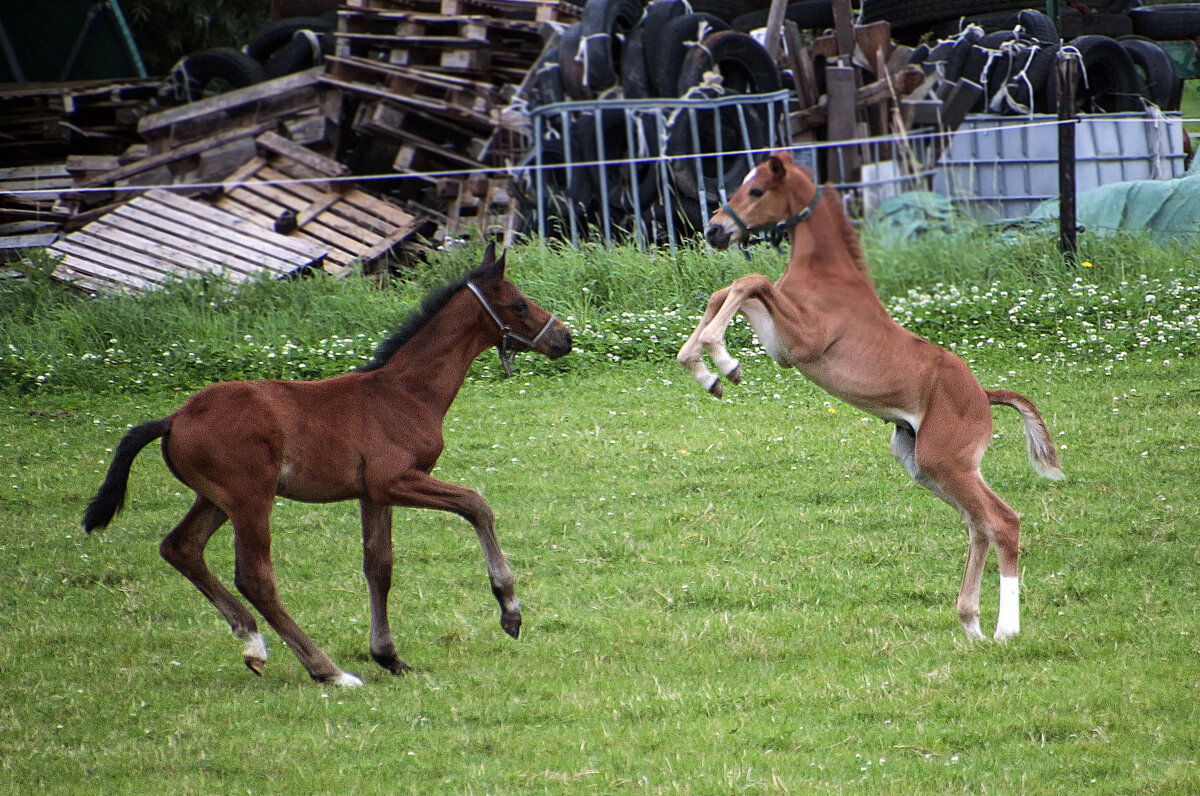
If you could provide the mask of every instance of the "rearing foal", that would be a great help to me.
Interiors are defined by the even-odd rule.
[[[1000,568],[999,612],[994,637],[1001,640],[1019,633],[1018,516],[985,484],[979,466],[992,434],[991,404],[1009,405],[1022,415],[1030,461],[1038,474],[1055,480],[1063,478],[1049,433],[1033,402],[1016,392],[983,389],[962,359],[902,328],[889,316],[873,289],[857,237],[832,186],[821,189],[787,152],[775,152],[753,170],[733,197],[710,219],[705,238],[720,250],[760,232],[790,235],[791,251],[787,269],[774,285],[761,274],[746,275],[713,294],[698,326],[677,357],[712,394],[721,396],[721,381],[701,362],[702,349],[708,352],[719,371],[735,384],[742,378],[739,363],[728,353],[723,337],[736,312],[743,312],[769,356],[782,367],[794,367],[832,395],[895,425],[889,449],[915,480],[959,512],[968,525],[969,550],[956,610],[970,639],[981,639],[979,604],[982,573],[989,544],[996,544]]]
[[[142,448],[161,436],[163,455],[172,473],[197,494],[189,512],[160,545],[160,554],[194,584],[217,608],[242,642],[245,665],[261,676],[268,655],[253,614],[209,571],[203,556],[206,543],[227,518],[233,522],[235,554],[235,586],[291,649],[314,680],[345,686],[362,685],[360,678],[342,670],[303,633],[281,604],[271,564],[269,519],[276,495],[307,502],[359,501],[371,617],[370,652],[375,661],[395,675],[409,669],[396,652],[388,621],[387,599],[393,571],[392,509],[395,505],[457,512],[474,526],[483,549],[492,590],[501,607],[500,626],[516,639],[522,621],[513,576],[496,540],[491,509],[477,492],[429,476],[443,449],[442,422],[475,357],[498,344],[503,357],[510,344],[557,358],[571,351],[571,335],[563,324],[529,300],[505,276],[505,263],[489,245],[482,264],[460,280],[428,294],[422,304],[376,352],[372,360],[357,371],[321,381],[259,381],[219,383],[201,390],[169,417],[132,428],[120,442],[102,487],[87,507],[83,522],[87,532],[106,526],[123,506],[131,464]]]

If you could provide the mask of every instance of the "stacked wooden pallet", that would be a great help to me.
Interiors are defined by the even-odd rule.
[[[546,23],[573,21],[581,13],[577,6],[555,0],[350,0],[340,8],[336,55],[327,59],[328,68],[321,80],[347,97],[356,110],[343,118],[343,139],[372,149],[373,163],[413,177],[398,182],[397,194],[439,219],[439,233],[457,237],[473,226],[494,227],[493,216],[510,233],[516,217],[506,189],[493,187],[503,181],[503,172],[489,171],[513,163],[513,152],[525,149],[510,139],[521,134],[520,115],[505,112],[543,52]],[[487,189],[458,187],[464,173],[480,175]]]
[[[121,82],[99,81],[59,83],[21,83],[0,85],[0,166],[16,166],[37,163],[61,162],[70,154],[118,153],[135,141],[137,121],[147,110],[158,89],[159,80],[130,80]]]

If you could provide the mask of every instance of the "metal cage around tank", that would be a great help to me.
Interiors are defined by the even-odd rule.
[[[529,153],[516,169],[516,181],[527,197],[527,229],[541,236],[569,239],[573,244],[592,236],[610,246],[615,240],[631,240],[640,246],[667,243],[674,250],[684,229],[698,230],[709,213],[732,193],[767,151],[790,146],[792,138],[789,118],[795,96],[783,89],[769,94],[710,96],[675,99],[606,99],[548,104],[529,110],[532,132]]]

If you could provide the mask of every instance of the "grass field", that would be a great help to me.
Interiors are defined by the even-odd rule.
[[[68,387],[9,391],[0,398],[1,480],[0,792],[109,793],[992,793],[1200,793],[1200,604],[1195,583],[1200,563],[1200,367],[1196,360],[1196,258],[1184,258],[1171,294],[1129,273],[1094,275],[1109,288],[1067,290],[1054,323],[1070,356],[1051,356],[995,342],[1049,304],[1010,297],[1019,311],[992,314],[986,279],[978,303],[925,301],[881,254],[880,282],[895,287],[905,318],[969,353],[983,385],[1023,391],[1039,404],[1059,447],[1067,482],[1039,480],[1028,465],[1017,414],[1000,407],[984,474],[1022,517],[1022,633],[1011,642],[967,644],[954,610],[967,539],[957,515],[911,482],[887,452],[888,429],[761,358],[745,358],[748,382],[714,401],[669,360],[592,356],[568,371],[544,371],[523,357],[517,378],[499,382],[486,367],[466,384],[446,421],[447,446],[437,476],[481,490],[497,513],[497,533],[515,572],[525,621],[519,642],[502,633],[476,538],[462,519],[431,512],[397,511],[392,623],[400,653],[418,672],[398,679],[386,674],[367,655],[368,616],[355,505],[277,505],[273,558],[285,603],[304,630],[366,687],[344,690],[313,684],[271,631],[265,678],[247,672],[229,628],[196,590],[157,556],[157,544],[191,502],[151,448],[135,464],[128,510],[104,533],[84,537],[78,519],[127,425],[168,414],[182,399],[174,385],[132,384],[139,356],[110,366],[131,378],[124,388]],[[232,582],[231,535],[226,527],[208,548],[213,571]],[[995,622],[997,574],[993,555],[984,580],[984,629]],[[1068,311],[1101,339],[1077,347]],[[1140,331],[1111,353],[1123,322]],[[1110,321],[1100,305],[1133,308]],[[66,373],[63,351],[44,355]],[[1129,247],[1121,263],[1151,255]],[[973,313],[979,327],[955,331]],[[331,311],[316,304],[294,317]],[[1052,280],[1031,270],[1028,285]]]

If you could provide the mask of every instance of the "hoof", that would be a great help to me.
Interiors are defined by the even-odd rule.
[[[1002,629],[998,627],[994,634],[994,640],[996,641],[1003,642],[1016,637],[1018,634],[1018,630],[1006,628]]]
[[[262,658],[249,656],[244,656],[244,664],[256,675],[262,678],[265,667],[266,660]]]
[[[719,377],[714,376],[713,382],[708,388],[708,392],[717,398],[721,398],[723,393],[723,387]]]
[[[515,639],[519,638],[519,634],[521,625],[521,617],[519,613],[505,614],[501,616],[500,623],[503,630],[510,636]]]
[[[742,370],[739,364],[735,364],[732,370],[727,373],[726,377],[731,383],[736,385],[741,383],[742,379]]]
[[[371,654],[376,663],[393,675],[402,675],[412,670],[406,663],[393,653],[389,655],[380,655],[373,652]]]
[[[330,681],[334,685],[341,687],[358,687],[363,685],[363,681],[355,675],[343,671]]]

